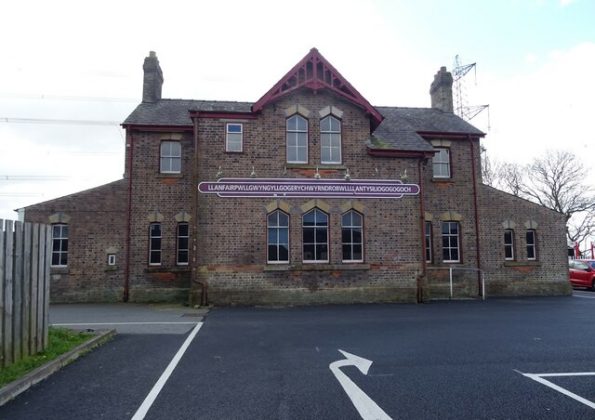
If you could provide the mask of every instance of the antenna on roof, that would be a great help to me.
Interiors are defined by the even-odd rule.
[[[468,122],[487,108],[488,122],[488,131],[490,128],[489,104],[483,105],[476,105],[468,106],[467,101],[465,83],[464,77],[472,70],[474,70],[475,84],[477,83],[476,63],[466,64],[462,64],[459,54],[455,56],[452,74],[453,74],[454,107],[455,114]]]

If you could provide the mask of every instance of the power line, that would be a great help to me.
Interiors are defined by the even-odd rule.
[[[48,181],[63,180],[67,180],[71,178],[66,176],[55,176],[33,175],[0,175],[0,181]]]
[[[139,98],[122,98],[108,97],[76,96],[56,95],[34,94],[28,95],[22,94],[0,93],[0,98],[23,99],[59,100],[77,101],[100,102],[114,102],[131,103],[135,103],[139,102]]]
[[[65,125],[84,125],[107,126],[118,126],[122,123],[117,121],[95,120],[78,120],[56,119],[30,118],[18,118],[0,117],[0,122],[9,123],[32,124],[42,124]]]

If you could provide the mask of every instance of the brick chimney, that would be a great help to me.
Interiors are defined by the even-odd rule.
[[[149,56],[145,58],[143,66],[144,73],[143,86],[143,95],[142,102],[158,102],[161,98],[162,92],[163,76],[156,53],[154,51],[150,51]]]
[[[431,108],[439,109],[445,112],[453,113],[453,95],[452,91],[453,79],[452,74],[446,70],[446,67],[441,67],[439,71],[435,75],[430,89],[431,101]]]

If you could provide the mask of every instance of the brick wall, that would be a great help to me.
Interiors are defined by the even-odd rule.
[[[267,240],[266,223],[267,209],[274,205],[275,199],[222,198],[204,195],[200,197],[197,210],[198,230],[198,280],[208,284],[209,300],[218,303],[317,303],[335,301],[415,301],[416,282],[421,269],[419,241],[419,197],[405,197],[401,199],[373,199],[359,200],[364,218],[364,264],[343,264],[341,246],[341,214],[351,205],[348,199],[320,199],[329,212],[329,237],[330,255],[328,264],[302,264],[302,216],[311,199],[284,199],[290,209],[290,263],[286,265],[266,265],[266,250]],[[244,152],[235,154],[225,152],[225,120],[204,118],[199,120],[199,177],[201,181],[214,181],[220,166],[224,177],[249,177],[253,167],[259,178],[314,178],[317,165],[322,178],[343,178],[347,167],[353,179],[398,179],[405,169],[410,176],[409,181],[417,183],[417,160],[411,159],[373,158],[367,154],[365,143],[370,133],[369,120],[360,109],[325,92],[315,94],[298,92],[286,96],[279,101],[266,107],[259,119],[244,121]],[[296,105],[309,109],[309,164],[286,164],[285,132],[286,110]],[[321,165],[320,160],[319,111],[328,106],[337,106],[342,112],[342,165]]]
[[[69,302],[93,302],[118,301],[122,299],[124,280],[126,221],[126,180],[120,180],[99,187],[25,208],[25,221],[40,223],[67,223],[69,227],[68,256],[68,267],[51,267],[50,299],[52,303]],[[108,265],[108,253],[116,256],[116,265]]]
[[[566,246],[565,221],[563,215],[533,203],[482,184],[480,190],[482,224],[480,233],[483,270],[487,270],[487,294],[504,296],[531,295],[564,295],[572,293],[568,278],[568,260]],[[504,230],[507,227],[514,230],[515,258],[511,261],[506,261],[504,253]],[[528,228],[534,228],[537,238],[537,257],[535,261],[528,260],[525,234]]]

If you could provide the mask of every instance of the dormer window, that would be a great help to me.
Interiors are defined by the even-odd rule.
[[[305,118],[298,114],[296,114],[286,119],[286,138],[287,160],[288,163],[308,163],[308,122]]]
[[[326,164],[340,164],[342,160],[341,155],[341,121],[333,116],[329,115],[320,121],[321,151],[321,163]]]

